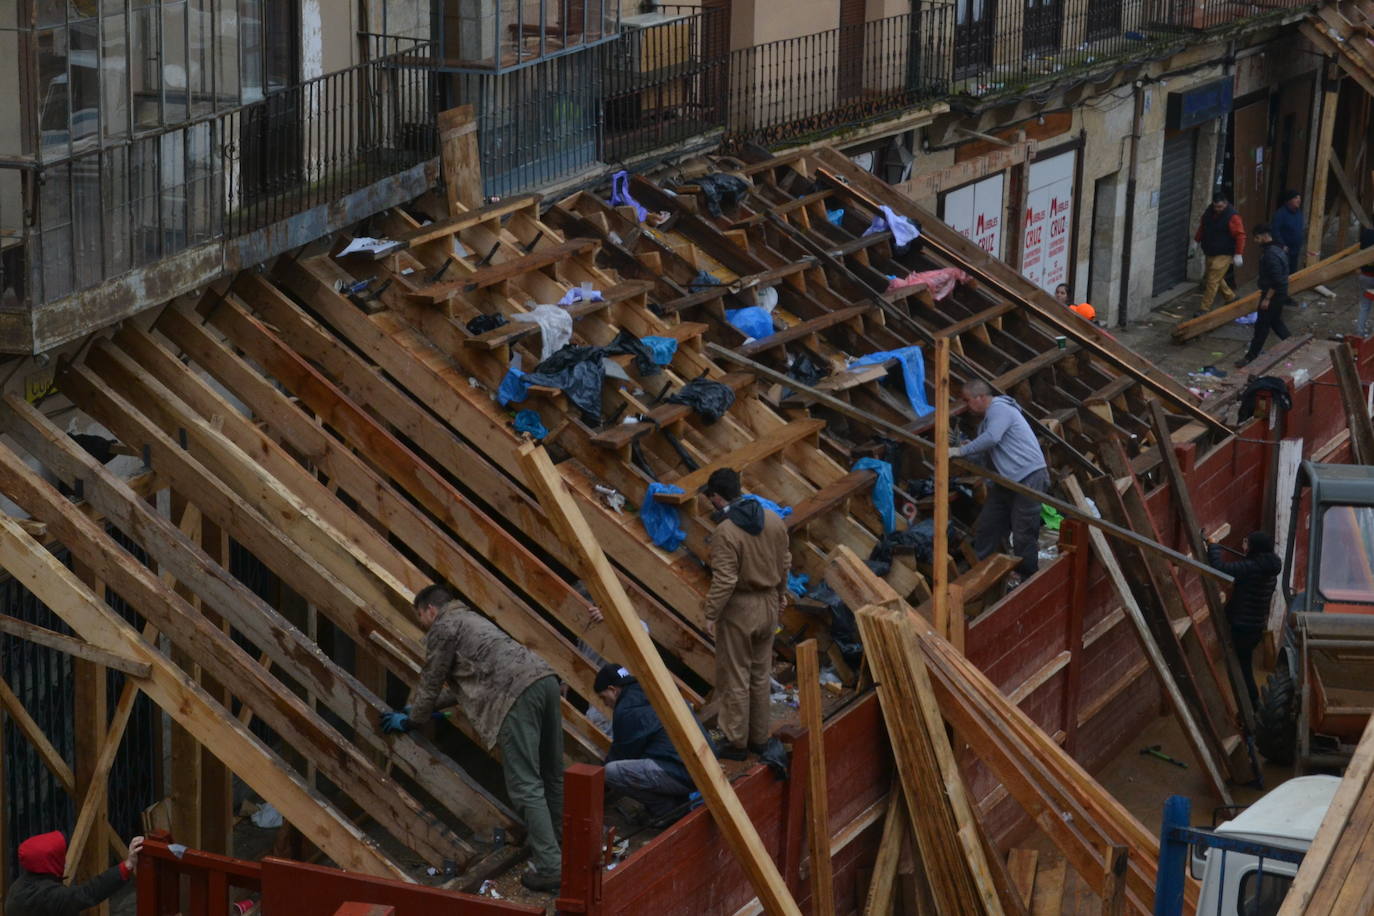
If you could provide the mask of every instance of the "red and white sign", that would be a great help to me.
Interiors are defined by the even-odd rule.
[[[1004,175],[1000,173],[946,194],[944,198],[944,220],[949,226],[976,243],[985,252],[1000,258],[1002,253],[1002,228],[1004,209]]]
[[[1026,211],[1024,215],[1021,273],[1046,291],[1052,292],[1057,285],[1068,281],[1076,151],[1070,151],[1030,164]]]

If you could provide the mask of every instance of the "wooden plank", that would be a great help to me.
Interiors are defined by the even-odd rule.
[[[525,477],[538,496],[550,523],[576,552],[578,569],[620,644],[620,658],[637,676],[725,839],[741,864],[766,911],[777,916],[799,916],[801,912],[705,740],[693,717],[680,699],[662,659],[639,623],[639,618],[601,548],[599,540],[572,499],[568,489],[542,447],[524,445],[519,451]]]
[[[973,315],[938,330],[934,333],[937,339],[956,339],[962,334],[970,330],[981,327],[1015,310],[1015,306],[1010,300],[1004,300]]]
[[[489,205],[463,210],[447,219],[438,220],[400,232],[391,234],[391,238],[413,248],[441,238],[447,237],[491,221],[499,221],[503,218],[527,209],[537,210],[541,197],[537,194],[523,194],[505,198]]]
[[[784,521],[789,532],[802,529],[809,521],[824,515],[853,496],[871,488],[876,480],[876,473],[868,470],[851,471],[851,472],[816,491],[813,495],[793,506],[793,511]]]
[[[1176,514],[1184,530],[1193,553],[1201,560],[1207,560],[1207,551],[1199,521],[1194,510],[1190,491],[1168,433],[1167,421],[1162,406],[1153,398],[1150,402],[1151,419]],[[1246,733],[1253,734],[1255,727],[1254,712],[1234,648],[1220,590],[1213,580],[1201,579],[1214,632],[1222,655],[1230,687]],[[1281,595],[1283,589],[1276,589],[1276,595]]]
[[[601,300],[593,302],[582,301],[567,307],[566,311],[574,321],[580,318],[600,312],[617,303],[648,292],[654,287],[650,281],[633,280],[619,284],[604,292]],[[539,330],[538,323],[509,321],[504,325],[479,335],[471,337],[464,341],[465,345],[486,349],[495,349],[502,346],[507,346]]]
[[[0,614],[0,631],[22,639],[60,651],[71,656],[117,670],[136,678],[147,678],[149,671],[146,664],[131,658],[115,654],[64,635],[16,619],[7,615]]]
[[[0,563],[87,641],[144,659],[151,667],[144,689],[148,696],[207,747],[212,747],[228,766],[343,868],[379,876],[410,880],[405,872],[329,803],[306,786],[293,770],[164,656],[144,646],[134,628],[93,595],[66,567],[0,512]]]
[[[896,879],[903,846],[908,837],[905,825],[908,817],[904,809],[904,803],[901,791],[893,791],[890,796],[882,833],[873,867],[873,871],[863,910],[863,916],[890,916],[895,899]]]
[[[138,684],[130,682],[125,684],[96,757],[69,841],[67,854],[69,862],[79,862],[96,824],[105,822],[107,811],[106,802],[108,786],[108,777],[139,693]],[[138,680],[146,680],[149,675],[145,673]],[[151,675],[151,664],[147,669]]]
[[[1107,848],[1104,852],[1103,870],[1104,874],[1103,889],[1100,894],[1102,903],[1101,910],[1102,916],[1121,916],[1125,909],[1125,874],[1127,866],[1127,847],[1120,845],[1114,845]]]
[[[498,285],[516,278],[528,272],[546,268],[577,256],[595,252],[601,243],[593,239],[573,239],[539,248],[532,252],[486,267],[481,268],[460,279],[432,284],[414,289],[408,295],[417,300],[430,303],[439,303],[460,292],[468,293]]]
[[[1312,168],[1313,186],[1309,201],[1309,214],[1305,250],[1309,263],[1319,260],[1324,236],[1328,174],[1328,157],[1333,148],[1334,130],[1337,118],[1339,98],[1339,82],[1333,79],[1324,83],[1324,90],[1321,94],[1321,117],[1316,145],[1316,161]],[[1317,79],[1321,80],[1327,69],[1324,65]]]
[[[1159,554],[1182,566],[1227,584],[1232,578],[1192,558],[1099,517],[1078,506],[1003,477],[975,463],[954,458],[951,463],[962,472],[976,476],[1052,506],[1064,515],[1081,520],[1095,529]],[[870,425],[895,439],[917,446],[927,455],[932,455],[934,450],[932,443],[914,434],[904,427],[887,421],[828,394],[716,344],[708,344],[706,350],[711,356],[743,366],[757,376],[789,386],[837,412]]]
[[[1374,425],[1369,415],[1364,386],[1359,376],[1353,353],[1348,345],[1342,344],[1332,348],[1330,356],[1349,430],[1353,458],[1355,464],[1374,464]]]
[[[1029,909],[1033,900],[1039,852],[1033,849],[1021,848],[1012,848],[1007,855],[1007,868],[1025,906]]]
[[[935,419],[934,436],[934,526],[932,558],[934,576],[933,591],[933,620],[936,631],[947,638],[951,636],[949,598],[949,548],[948,537],[949,515],[950,410],[949,339],[943,338],[936,341],[933,370],[934,376]]]
[[[437,113],[437,124],[439,135],[442,173],[450,216],[456,216],[464,208],[471,209],[480,207],[484,204],[480,157],[477,139],[477,126],[473,105],[461,105]]]
[[[87,498],[113,523],[136,539],[159,564],[209,608],[216,610],[265,652],[267,658],[314,693],[355,732],[354,742],[386,756],[389,766],[417,781],[443,808],[465,823],[481,829],[514,827],[516,817],[418,732],[388,740],[377,734],[373,722],[391,707],[336,664],[317,645],[235,577],[211,559],[190,537],[129,490],[123,481],[78,447],[25,401],[10,394],[4,429],[62,480],[84,479]]]
[[[266,673],[225,631],[214,625],[148,569],[135,561],[107,535],[103,528],[72,508],[68,500],[39,478],[12,450],[0,448],[0,489],[35,517],[41,518],[79,560],[134,606],[178,647],[221,683],[234,684],[234,694],[254,708],[258,716],[396,837],[404,837],[413,850],[435,861],[472,859],[474,851],[299,698]]]
[[[694,414],[693,408],[684,404],[665,404],[652,408],[645,416],[645,422],[617,424],[592,436],[589,441],[593,444],[606,448],[617,449],[626,447],[633,441],[659,429],[687,419]],[[753,383],[753,376],[747,373],[732,372],[711,380],[727,385],[737,396]]]
[[[1296,485],[1296,475],[1303,459],[1304,439],[1280,440],[1277,460],[1274,533],[1275,551],[1282,561],[1287,555],[1288,541],[1290,533],[1293,495]],[[1282,588],[1276,588],[1272,599],[1266,628],[1277,647],[1286,615],[1287,608]],[[1314,455],[1312,460],[1321,461],[1319,457]]]
[[[756,339],[740,346],[740,352],[751,356],[779,347],[786,346],[841,324],[861,318],[873,310],[869,305],[861,305],[832,311],[789,327],[781,331],[777,331],[767,337]]]
[[[1066,860],[1060,859],[1046,868],[1042,868],[1037,872],[1034,898],[1030,908],[1031,916],[1062,916],[1065,882],[1068,871],[1068,864]]]
[[[1332,174],[1336,177],[1340,189],[1349,207],[1359,220],[1362,226],[1366,228],[1371,228],[1371,221],[1369,213],[1360,200],[1355,184],[1346,172],[1335,150],[1331,148],[1328,152],[1329,166]]]
[[[1374,248],[1360,249],[1356,246],[1352,246],[1289,276],[1289,292],[1292,294],[1340,279],[1367,264],[1374,263]],[[1215,308],[1200,316],[1181,322],[1170,332],[1176,342],[1186,342],[1256,310],[1260,294],[1256,291],[1239,298],[1230,304]]]
[[[684,490],[681,494],[659,493],[655,498],[661,502],[679,505],[689,503],[697,498],[697,490],[705,484],[712,473],[720,468],[728,468],[743,472],[752,465],[771,457],[790,446],[819,433],[825,426],[825,421],[816,419],[805,419],[792,421],[778,426],[734,451],[719,457],[691,472],[669,482]]]
[[[817,644],[814,639],[809,639],[796,647],[796,667],[801,720],[810,735],[806,783],[808,839],[810,852],[812,909],[815,916],[828,916],[835,911],[832,864],[830,855],[828,789],[825,758]]]
[[[1106,571],[1135,629],[1137,640],[1161,683],[1188,740],[1218,796],[1227,804],[1231,804],[1229,788],[1198,723],[1156,641],[1120,565],[1101,531],[1093,527],[1088,534],[1098,561]],[[1080,509],[1087,509],[1087,499],[1076,479],[1070,475],[1062,482]]]

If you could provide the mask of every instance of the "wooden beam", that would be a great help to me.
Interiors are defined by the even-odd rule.
[[[1320,260],[1325,227],[1326,204],[1329,168],[1329,157],[1333,150],[1334,131],[1339,105],[1339,82],[1334,79],[1326,79],[1326,66],[1317,78],[1325,81],[1325,88],[1321,95],[1321,117],[1316,144],[1316,161],[1313,166],[1313,188],[1309,203],[1309,216],[1305,249],[1307,261],[1310,265]]]
[[[905,826],[908,816],[904,809],[904,802],[900,790],[891,793],[863,911],[863,916],[890,916],[895,899],[896,880],[903,847],[908,835]]]
[[[114,524],[137,540],[158,564],[209,607],[218,611],[294,680],[311,690],[355,733],[355,742],[387,757],[388,765],[418,782],[445,810],[475,829],[512,828],[517,822],[514,814],[417,732],[388,740],[378,735],[373,723],[392,708],[329,658],[317,645],[235,577],[210,558],[192,539],[128,490],[123,481],[73,443],[34,408],[15,395],[8,396],[3,426],[6,431],[64,481],[83,480],[87,497]]]
[[[820,432],[825,426],[825,421],[817,419],[801,419],[782,424],[750,441],[734,451],[721,456],[689,473],[669,482],[685,491],[680,494],[661,493],[656,497],[659,502],[681,505],[697,499],[699,488],[706,483],[711,474],[718,469],[729,468],[745,473],[751,465],[777,454],[788,447]]]
[[[830,855],[828,788],[825,759],[824,736],[819,678],[820,674],[817,645],[815,639],[809,639],[796,647],[796,667],[802,722],[809,732],[808,763],[806,782],[808,837],[810,853],[812,910],[815,916],[827,916],[835,912],[833,868]]]
[[[108,776],[121,743],[139,691],[137,684],[131,682],[125,684],[92,769],[84,797],[81,802],[68,845],[68,862],[80,862],[93,828],[98,821],[104,821],[106,816],[105,803],[108,787]],[[151,664],[147,667],[151,675]]]
[[[934,531],[932,557],[934,576],[933,596],[934,623],[936,631],[947,638],[951,635],[949,599],[949,552],[948,537],[949,515],[950,410],[949,339],[941,338],[936,340],[934,366],[935,425],[934,430]]]
[[[261,669],[231,637],[206,619],[149,570],[135,561],[107,535],[103,527],[73,509],[69,501],[43,480],[10,449],[0,447],[0,490],[35,517],[42,519],[77,558],[143,614],[208,673],[227,685],[287,742],[344,791],[393,836],[405,838],[410,847],[431,861],[472,859],[471,848],[295,695]],[[122,642],[109,637],[104,643],[119,646]]]
[[[1374,464],[1374,426],[1369,415],[1364,386],[1359,375],[1353,352],[1347,344],[1342,343],[1332,348],[1330,356],[1348,426],[1354,463],[1367,465]]]
[[[1371,228],[1370,214],[1361,201],[1354,183],[1345,170],[1335,150],[1331,148],[1328,152],[1329,166],[1332,174],[1336,177],[1339,187],[1349,206],[1364,228]]]
[[[1229,788],[1212,754],[1211,748],[1158,645],[1120,565],[1101,531],[1093,527],[1089,532],[1089,537],[1098,560],[1107,573],[1135,629],[1138,641],[1165,691],[1188,741],[1214,789],[1225,804],[1231,804]],[[1087,498],[1076,479],[1070,475],[1063,483],[1079,508],[1087,510]]]
[[[1374,263],[1374,247],[1366,249],[1350,246],[1329,257],[1289,276],[1289,293],[1293,294],[1343,277],[1364,265]],[[1256,291],[1239,298],[1233,302],[1177,324],[1171,332],[1175,342],[1182,343],[1227,324],[1233,320],[1256,310],[1260,294]]]
[[[601,548],[599,542],[543,448],[525,444],[519,451],[524,475],[545,508],[547,519],[576,553],[578,569],[620,644],[620,658],[637,676],[726,841],[741,864],[766,911],[775,916],[799,916],[801,912],[734,791],[727,780],[693,717],[680,699],[664,662],[640,625],[637,614]]]
[[[128,657],[118,655],[44,628],[18,620],[10,616],[0,614],[0,631],[90,662],[120,671],[135,678],[147,678],[149,671],[146,664]]]
[[[461,105],[438,113],[437,122],[440,138],[441,167],[447,203],[450,216],[458,216],[463,210],[480,208],[484,202],[476,120],[473,105]]]
[[[1081,520],[1095,529],[1159,554],[1198,573],[1229,584],[1231,577],[1161,544],[1101,518],[1080,507],[1005,478],[977,464],[961,459],[952,459],[952,464],[960,470],[1052,506],[1064,515]],[[904,427],[884,420],[814,387],[809,386],[712,342],[705,347],[710,355],[745,367],[757,376],[787,385],[843,415],[866,423],[894,438],[921,448],[927,454],[934,454],[933,443],[914,434]]]
[[[150,663],[150,674],[143,688],[152,700],[220,756],[231,769],[342,867],[382,877],[410,880],[404,869],[389,859],[372,840],[344,818],[328,801],[312,792],[286,764],[163,655],[146,646],[132,626],[96,597],[60,562],[0,512],[0,564],[87,641],[113,647]]]

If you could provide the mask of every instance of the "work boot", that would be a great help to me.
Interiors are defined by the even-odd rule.
[[[1234,365],[1238,369],[1243,368],[1253,361],[1249,356],[1244,356],[1236,361]]]
[[[745,748],[732,745],[726,745],[719,750],[717,756],[719,759],[735,761],[742,761],[747,759],[749,751]]]
[[[526,870],[521,877],[521,883],[528,889],[543,893],[557,893],[561,886],[561,875],[548,875],[532,870]]]

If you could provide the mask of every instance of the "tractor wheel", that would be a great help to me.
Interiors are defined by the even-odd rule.
[[[1298,715],[1296,686],[1287,665],[1280,660],[1279,666],[1270,675],[1261,691],[1261,701],[1256,712],[1256,742],[1259,752],[1271,763],[1282,766],[1292,765],[1295,756]]]

